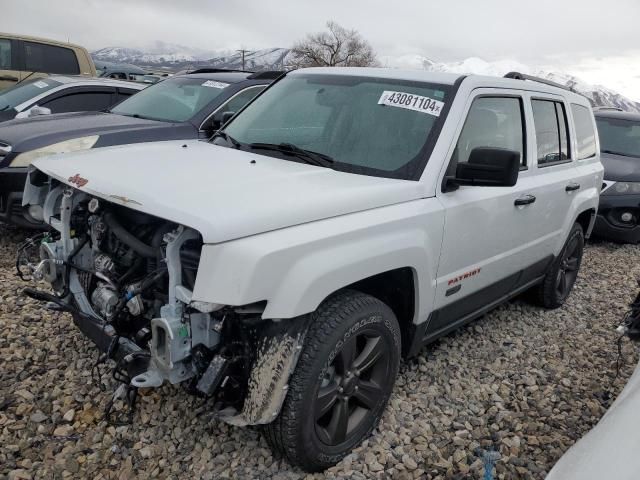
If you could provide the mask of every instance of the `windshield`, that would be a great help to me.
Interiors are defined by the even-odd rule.
[[[182,122],[190,120],[215,98],[220,95],[228,84],[221,82],[199,78],[178,77],[165,80],[149,87],[130,97],[111,110],[113,113],[130,116],[170,122]]]
[[[596,117],[601,148],[602,152],[634,157],[640,157],[640,122],[625,119],[604,117]]]
[[[49,79],[34,79],[27,82],[18,84],[4,91],[0,92],[0,111],[12,109],[29,100],[58,86],[62,85],[60,82]]]
[[[236,147],[249,149],[254,144],[255,153],[274,156],[285,159],[299,161],[301,156],[291,155],[292,146],[332,159],[331,168],[356,173],[394,178],[415,179],[419,178],[444,118],[451,87],[410,81],[341,75],[295,74],[283,79],[268,89],[236,117],[225,129],[224,134],[237,142]],[[265,148],[263,144],[286,145],[285,151]]]

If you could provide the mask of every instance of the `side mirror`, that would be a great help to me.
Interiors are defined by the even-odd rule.
[[[214,135],[212,134],[221,129],[224,124],[232,118],[236,113],[231,111],[227,111],[220,114],[216,114],[212,119],[208,126],[205,129],[207,136]]]
[[[477,147],[472,150],[468,162],[457,164],[455,177],[446,179],[445,191],[451,191],[456,189],[460,185],[487,186],[495,186],[508,187],[516,184],[520,167],[520,153],[516,151],[501,148],[483,147]]]
[[[37,106],[37,105],[33,107],[32,107],[29,112],[29,117],[32,117],[44,115],[48,115],[52,113],[50,109],[45,107]]]
[[[226,111],[222,113],[221,120],[221,126],[225,124],[234,116],[236,112],[232,111]]]

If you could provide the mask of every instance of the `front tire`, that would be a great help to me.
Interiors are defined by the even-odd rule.
[[[389,307],[376,298],[354,291],[344,291],[326,300],[313,314],[299,362],[290,380],[288,393],[279,416],[265,428],[265,436],[272,449],[284,455],[291,463],[309,471],[320,471],[334,465],[365,439],[378,424],[390,397],[398,370],[401,350],[400,330],[395,316]]]
[[[542,284],[538,286],[538,301],[542,306],[552,309],[557,308],[564,304],[575,283],[582,260],[584,244],[584,235],[582,227],[579,223],[575,223],[572,228],[560,254],[554,262],[545,277]]]

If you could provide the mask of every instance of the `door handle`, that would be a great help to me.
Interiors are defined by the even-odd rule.
[[[514,201],[514,205],[517,206],[522,206],[531,204],[535,202],[537,198],[533,195],[528,194],[523,196],[519,197]]]
[[[568,192],[574,191],[580,189],[580,184],[573,182],[571,183],[570,183],[565,187],[565,191]]]
[[[9,76],[0,76],[0,81],[18,81],[18,79],[17,77]]]

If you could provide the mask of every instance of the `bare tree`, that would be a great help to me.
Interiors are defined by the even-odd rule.
[[[372,47],[356,30],[349,30],[332,21],[327,21],[327,31],[309,35],[303,40],[298,42],[293,46],[290,63],[296,68],[323,66],[349,66],[353,67],[372,66],[377,66],[378,62]]]

